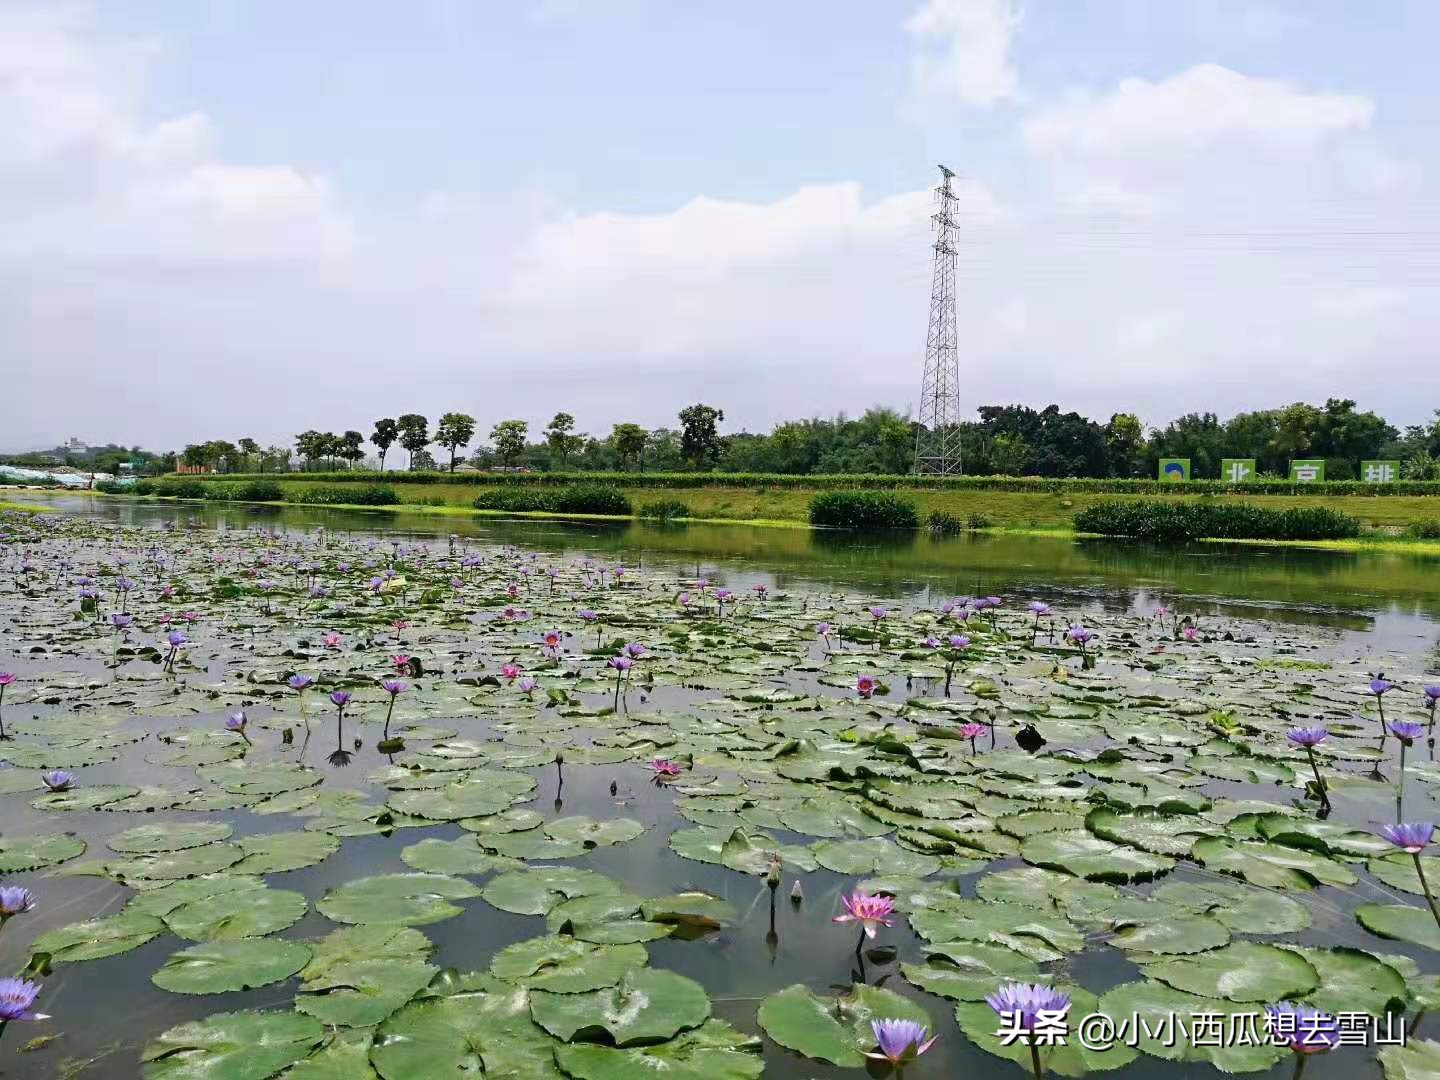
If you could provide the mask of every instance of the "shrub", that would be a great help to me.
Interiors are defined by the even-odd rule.
[[[809,518],[812,525],[853,530],[874,529],[918,529],[919,515],[914,502],[891,492],[849,491],[825,491],[814,496],[809,503]]]
[[[317,505],[350,504],[372,506],[397,505],[401,502],[394,489],[385,485],[320,485],[305,484],[294,487],[289,501],[306,504]]]
[[[661,499],[640,506],[637,517],[666,521],[678,518],[691,517],[691,508],[684,502],[677,499]]]
[[[558,487],[516,484],[499,486],[478,496],[472,504],[476,509],[515,512],[538,512],[629,516],[633,510],[628,497],[617,488],[594,484],[575,484]]]
[[[1432,518],[1418,520],[1410,523],[1406,531],[1409,536],[1420,539],[1433,540],[1440,540],[1440,519]]]
[[[148,479],[139,479],[130,487],[130,493],[139,496],[149,496],[157,493],[157,486],[156,481]]]
[[[207,497],[207,485],[198,479],[177,477],[167,477],[158,482],[155,489],[155,494],[166,497],[185,499],[203,499]]]
[[[1231,539],[1308,540],[1349,538],[1360,534],[1360,519],[1321,506],[1275,510],[1246,503],[1198,502],[1175,500],[1106,500],[1077,513],[1074,520],[1077,531],[1130,537],[1173,544],[1204,538]]]
[[[285,497],[284,491],[276,481],[254,480],[234,485],[229,497],[237,501],[250,502],[276,502],[283,501]]]
[[[975,530],[991,528],[993,524],[992,520],[985,514],[978,512],[973,512],[966,518],[966,524],[969,529]]]
[[[933,534],[939,536],[949,536],[959,534],[965,526],[959,517],[939,510],[930,512],[926,520],[928,530]]]
[[[127,485],[123,485],[116,481],[112,480],[98,480],[93,485],[93,490],[100,493],[112,495],[125,493],[127,489]]]

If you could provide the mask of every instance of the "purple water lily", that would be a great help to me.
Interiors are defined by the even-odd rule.
[[[1329,1051],[1339,1044],[1339,1026],[1336,1016],[1287,1000],[1265,1006],[1266,1030],[1272,1043],[1287,1047],[1298,1054],[1306,1055]]]
[[[1431,822],[1403,822],[1392,825],[1384,825],[1379,830],[1380,835],[1412,857],[1416,873],[1424,895],[1438,927],[1440,927],[1440,909],[1437,905],[1427,880],[1421,854],[1432,841],[1436,826]]]
[[[244,711],[240,710],[230,715],[225,722],[225,726],[229,731],[240,734],[247,744],[251,744],[247,734],[248,717]]]
[[[299,693],[304,691],[313,684],[313,678],[309,676],[301,674],[294,674],[287,681],[288,686]]]
[[[1328,738],[1328,731],[1322,726],[1298,727],[1287,733],[1287,740],[1305,749],[1314,774],[1317,791],[1325,808],[1329,809],[1328,789],[1319,771],[1317,760],[1314,753],[1314,748]]]
[[[73,774],[65,770],[51,770],[41,774],[42,781],[51,792],[62,792],[68,790],[75,780]]]
[[[1030,1048],[1033,1072],[1036,1080],[1043,1080],[1043,1071],[1039,1054],[1039,1042],[1033,1035],[1040,1025],[1064,1024],[1071,1005],[1070,995],[1045,985],[1014,982],[1003,985],[984,999],[1001,1020],[1001,1030],[997,1033],[1005,1046],[1024,1036]]]
[[[0,886],[0,925],[14,915],[30,911],[34,908],[36,901],[34,894],[24,887],[16,886]]]
[[[1369,691],[1376,699],[1379,718],[1380,733],[1382,745],[1387,735],[1387,725],[1385,720],[1383,704],[1384,695],[1394,688],[1394,683],[1386,679],[1382,673],[1369,682]]]
[[[872,1031],[877,1043],[877,1052],[863,1052],[865,1057],[888,1062],[898,1070],[913,1061],[928,1050],[939,1037],[930,1035],[927,1028],[915,1021],[904,1019],[871,1020]]]
[[[389,696],[389,700],[382,738],[386,741],[390,740],[389,728],[393,711],[397,697],[409,688],[405,682],[395,679],[385,679],[380,682],[382,687]]]
[[[48,1019],[46,1015],[33,1012],[31,1008],[40,990],[40,985],[32,981],[9,977],[0,979],[0,1027],[12,1021],[34,1021]]]

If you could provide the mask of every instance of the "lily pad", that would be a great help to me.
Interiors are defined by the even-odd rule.
[[[535,1023],[565,1042],[605,1040],[620,1048],[665,1040],[686,1029],[701,1026],[710,1015],[710,1000],[699,984],[674,972],[636,967],[625,974],[616,985],[586,993],[556,993],[537,991],[531,995],[531,1013]]]
[[[151,977],[156,986],[176,993],[205,994],[252,989],[287,979],[304,967],[311,957],[310,947],[298,942],[260,938],[246,938],[203,942],[175,953]]]
[[[480,896],[480,890],[463,879],[437,874],[412,873],[381,875],[354,880],[326,892],[317,903],[317,910],[336,922],[397,924],[415,926],[437,922],[460,914],[462,909],[450,901]]]

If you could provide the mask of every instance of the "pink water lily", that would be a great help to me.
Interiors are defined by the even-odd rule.
[[[645,766],[652,771],[657,780],[676,778],[683,773],[683,766],[673,760],[661,758],[655,758]]]
[[[879,685],[878,681],[874,676],[868,675],[860,675],[856,681],[856,693],[862,699],[870,699],[876,691]]]
[[[853,894],[840,897],[846,909],[846,913],[833,917],[832,921],[838,923],[857,922],[861,924],[865,936],[872,939],[876,936],[878,927],[882,925],[888,927],[893,926],[894,901],[888,897],[869,894],[857,889]]]

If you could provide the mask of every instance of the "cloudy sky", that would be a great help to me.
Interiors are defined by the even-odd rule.
[[[287,441],[303,428],[364,428],[378,415],[465,410],[482,424],[570,411],[592,433],[627,419],[658,427],[695,399],[724,408],[728,430],[764,430],[780,418],[912,404],[918,394],[929,286],[929,192],[941,161],[961,174],[960,343],[968,402],[1056,402],[1098,416],[1133,410],[1153,424],[1190,409],[1234,410],[1344,394],[1407,423],[1440,408],[1440,207],[1436,196],[1439,5],[1419,0],[1370,5],[1341,0],[695,0],[103,0],[0,0],[0,448],[50,444],[68,435],[165,447],[216,437]]]

